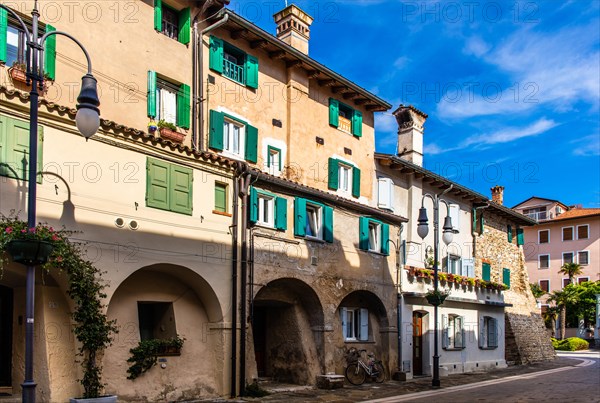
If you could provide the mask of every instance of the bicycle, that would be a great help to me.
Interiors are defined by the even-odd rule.
[[[366,363],[361,359],[362,353],[368,351],[364,349],[358,350],[355,348],[351,348],[348,352],[347,358],[349,363],[346,368],[345,373],[346,379],[353,385],[360,385],[365,382],[367,375],[377,383],[382,383],[385,379],[385,375],[383,365],[380,360],[376,360],[373,353],[367,353],[368,359]]]

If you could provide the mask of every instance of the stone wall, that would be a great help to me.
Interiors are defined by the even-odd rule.
[[[555,354],[541,317],[536,307],[536,303],[529,286],[529,279],[526,268],[523,248],[517,245],[516,224],[504,218],[484,212],[485,224],[483,233],[475,238],[476,275],[481,278],[482,270],[482,265],[484,261],[491,265],[491,281],[503,282],[502,271],[505,267],[510,270],[510,289],[504,292],[504,302],[512,305],[505,308],[506,354],[506,362],[523,363],[555,359]],[[507,225],[512,225],[513,233],[513,240],[508,242]]]

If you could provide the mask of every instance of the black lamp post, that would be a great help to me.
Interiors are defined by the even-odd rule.
[[[428,224],[427,211],[424,204],[426,198],[430,198],[433,201],[434,215],[433,223],[434,227],[434,243],[433,247],[434,251],[434,292],[437,293],[438,289],[438,266],[439,244],[439,207],[440,201],[446,205],[447,213],[444,221],[443,230],[443,240],[446,245],[452,243],[453,233],[449,205],[445,200],[441,199],[441,196],[450,191],[453,185],[439,194],[432,195],[427,193],[422,198],[422,206],[419,210],[417,233],[423,240],[427,236],[429,229]],[[432,387],[440,387],[439,367],[438,332],[438,304],[434,304],[434,343],[433,370]]]
[[[32,18],[31,33],[19,15],[9,8],[0,3],[0,7],[13,15],[19,23],[26,37],[25,45],[26,47],[25,58],[27,81],[31,84],[30,99],[30,122],[28,192],[28,228],[36,228],[36,196],[37,162],[38,118],[39,95],[38,88],[43,88],[44,73],[43,68],[43,52],[45,40],[52,35],[61,35],[70,38],[81,48],[87,60],[88,72],[82,79],[82,88],[77,100],[76,126],[82,135],[87,139],[94,135],[99,127],[99,100],[96,87],[97,81],[93,76],[91,62],[89,55],[81,43],[69,34],[59,31],[49,32],[38,38],[38,26],[39,14],[36,0],[31,14]],[[22,384],[22,402],[27,403],[35,403],[35,392],[36,384],[33,379],[34,306],[35,270],[35,262],[28,262],[27,266],[26,289],[26,322],[25,359],[25,378]]]

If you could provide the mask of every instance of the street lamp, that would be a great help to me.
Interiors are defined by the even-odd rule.
[[[446,204],[447,214],[444,220],[442,240],[447,245],[451,243],[453,238],[452,221],[451,221],[449,204],[440,197],[452,189],[453,185],[450,185],[450,187],[439,194],[432,195],[428,193],[422,196],[422,206],[419,210],[417,233],[423,240],[426,237],[429,231],[427,213],[424,203],[426,198],[430,198],[433,201],[434,215],[433,223],[434,227],[434,243],[433,247],[434,251],[434,292],[437,293],[438,289],[438,265],[439,243],[439,206],[440,202]],[[438,304],[434,304],[434,344],[433,367],[433,372],[432,387],[440,387],[439,368],[438,333]]]
[[[26,47],[25,58],[27,81],[31,81],[30,102],[30,109],[28,193],[28,225],[30,229],[36,227],[36,190],[37,168],[38,114],[39,98],[38,88],[43,88],[44,73],[43,68],[43,54],[44,44],[47,38],[52,35],[61,35],[70,38],[81,48],[87,60],[87,73],[82,79],[82,88],[77,100],[76,126],[86,140],[95,134],[99,127],[99,100],[97,92],[97,81],[92,74],[92,67],[89,55],[81,43],[69,34],[59,31],[48,32],[38,39],[38,27],[39,13],[36,0],[31,14],[32,18],[32,31],[28,30],[27,26],[17,13],[0,3],[1,8],[12,14],[19,23],[26,37],[25,45]],[[22,384],[22,402],[27,403],[35,403],[35,392],[36,384],[33,379],[33,355],[35,263],[30,261],[27,265],[26,290],[26,322],[25,359],[25,378]]]

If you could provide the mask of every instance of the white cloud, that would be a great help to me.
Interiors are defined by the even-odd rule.
[[[594,134],[592,135],[586,136],[571,142],[573,144],[575,144],[575,148],[573,151],[573,155],[580,156],[600,156],[600,134]]]
[[[398,57],[394,62],[394,67],[398,69],[402,69],[406,67],[411,61],[411,59],[405,56],[400,56],[402,57]]]
[[[491,46],[478,36],[475,36],[468,39],[463,50],[464,54],[473,55],[477,57],[481,57],[487,53],[490,50]]]

